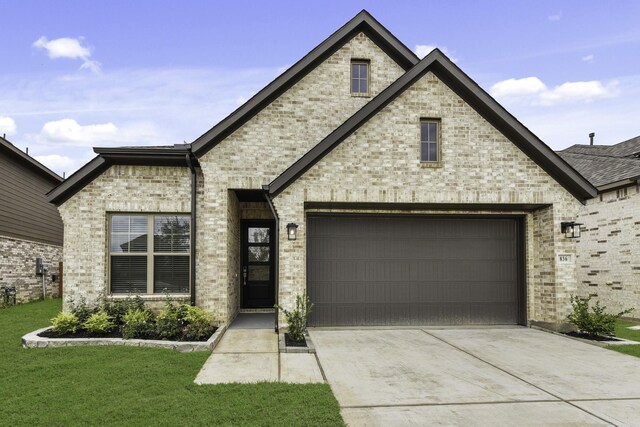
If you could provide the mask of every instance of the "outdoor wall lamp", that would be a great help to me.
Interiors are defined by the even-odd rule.
[[[581,223],[569,222],[562,222],[561,225],[561,231],[565,236],[567,238],[579,238],[580,236],[580,229]]]
[[[298,225],[294,223],[288,223],[286,227],[287,227],[287,230],[288,240],[296,240],[297,238],[297,233]]]

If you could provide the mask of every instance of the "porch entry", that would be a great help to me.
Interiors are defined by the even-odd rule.
[[[241,222],[241,269],[240,280],[242,308],[273,308],[275,301],[275,291],[274,280],[275,276],[274,265],[274,242],[275,222],[271,220],[248,220]]]

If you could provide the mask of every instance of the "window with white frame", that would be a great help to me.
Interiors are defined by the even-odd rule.
[[[125,293],[144,294],[173,293],[189,293],[190,265],[190,216],[181,214],[112,214],[110,218],[110,290],[112,294]]]

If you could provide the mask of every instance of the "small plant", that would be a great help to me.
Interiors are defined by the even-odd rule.
[[[104,301],[102,304],[102,311],[103,311],[113,318],[114,323],[118,326],[123,325],[124,321],[123,319],[125,315],[130,309],[135,310],[135,309],[146,310],[146,307],[143,299],[138,295],[134,296],[127,296],[127,298],[123,300]]]
[[[183,310],[183,321],[184,323],[182,339],[188,341],[200,340],[210,336],[214,330],[211,317],[201,308],[185,304],[182,306]]]
[[[297,342],[302,342],[304,339],[304,335],[306,331],[308,319],[313,307],[305,291],[302,295],[297,295],[295,309],[290,311],[285,309],[279,305],[274,306],[278,309],[282,311],[288,324],[288,332],[290,337]]]
[[[634,309],[628,309],[615,314],[605,312],[607,306],[600,306],[598,299],[591,307],[591,311],[588,310],[593,294],[585,298],[571,296],[572,313],[567,316],[568,321],[576,326],[579,332],[587,335],[591,337],[600,336],[613,336],[615,332],[615,328],[616,320],[622,316],[631,312]]]
[[[92,314],[99,312],[99,307],[87,304],[86,297],[82,296],[77,304],[73,302],[75,301],[70,300],[71,311],[77,318],[79,323],[82,324],[86,322]]]
[[[76,332],[79,328],[80,324],[78,317],[73,313],[66,312],[60,311],[55,317],[51,319],[54,331],[63,334],[72,334]]]
[[[113,330],[116,326],[112,320],[111,316],[103,311],[93,314],[84,322],[83,326],[88,332],[98,334],[105,334]]]
[[[155,331],[159,339],[172,339],[181,335],[183,324],[179,311],[174,304],[168,302],[164,309],[159,313],[156,319]]]
[[[123,338],[127,339],[136,338],[145,338],[152,334],[154,326],[153,315],[150,311],[137,308],[135,309],[130,309],[123,317],[123,324],[121,327],[121,331]]]

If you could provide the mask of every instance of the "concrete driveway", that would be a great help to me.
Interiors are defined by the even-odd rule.
[[[340,405],[345,422],[352,426],[367,425],[510,425],[640,425],[640,359],[541,331],[520,327],[493,329],[392,329],[310,330],[322,369]]]

